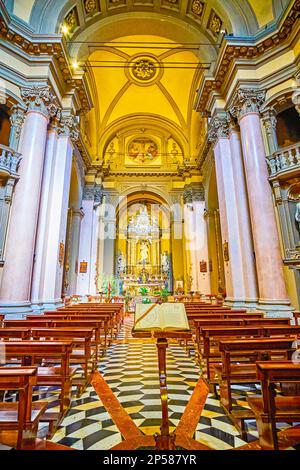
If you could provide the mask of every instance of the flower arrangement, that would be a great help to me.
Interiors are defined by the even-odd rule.
[[[161,290],[157,291],[154,292],[155,295],[159,297],[159,301],[163,303],[167,302],[168,301],[168,297],[170,293],[169,292],[166,288],[162,288]]]

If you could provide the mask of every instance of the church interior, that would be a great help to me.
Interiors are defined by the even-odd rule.
[[[0,450],[132,451],[140,449],[165,450],[300,450],[300,24],[300,0],[0,0]]]

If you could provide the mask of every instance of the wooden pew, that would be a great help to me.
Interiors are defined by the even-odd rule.
[[[96,351],[92,352],[91,342],[93,335],[93,329],[91,328],[68,327],[58,328],[38,328],[36,327],[31,329],[31,335],[34,340],[40,339],[47,340],[72,340],[74,348],[72,351],[70,358],[70,364],[81,365],[84,373],[84,377],[74,378],[72,384],[77,386],[78,390],[78,396],[81,395],[90,381],[93,372],[96,366]],[[48,359],[47,363],[56,364],[61,361],[57,359]]]
[[[45,321],[49,320],[53,323],[57,324],[57,321],[95,321],[100,328],[99,335],[99,341],[101,337],[101,330],[103,330],[104,338],[104,352],[107,347],[114,339],[114,324],[113,319],[111,314],[99,313],[101,314],[91,314],[69,313],[61,314],[63,313],[50,314],[45,314],[41,317],[46,320]],[[28,315],[27,318],[28,321],[36,321],[33,315]]]
[[[277,383],[300,383],[300,364],[289,361],[266,361],[256,363],[257,377],[261,384],[262,392],[262,397],[247,397],[248,403],[255,416],[258,428],[260,445],[263,450],[279,450],[277,431],[276,433],[276,422],[300,422],[300,396],[287,396],[289,397],[276,396],[275,387]],[[300,429],[298,429],[299,441],[300,439]]]
[[[124,304],[117,303],[111,304],[102,304],[91,303],[87,304],[80,304],[65,308],[59,308],[56,312],[69,313],[75,313],[77,312],[81,314],[86,313],[107,313],[112,314],[115,324],[117,328],[117,333],[118,333],[123,322],[124,318]],[[50,312],[44,312],[47,313],[52,313]]]
[[[300,325],[300,313],[299,311],[295,311],[294,310],[293,315],[295,321],[295,325]]]
[[[202,349],[200,341],[197,342],[199,363],[202,371],[202,376],[207,382],[211,389],[216,395],[216,390],[217,380],[212,379],[212,372],[213,364],[221,361],[221,356],[218,347],[215,346],[216,351],[211,351],[211,346],[212,340],[219,340],[228,337],[234,338],[235,339],[244,337],[263,337],[264,333],[263,328],[258,326],[250,326],[246,327],[242,326],[232,327],[222,326],[215,326],[209,327],[202,327],[201,331],[199,334],[203,339],[203,345]]]
[[[4,341],[6,359],[12,359],[21,358],[23,366],[27,366],[38,365],[37,386],[59,386],[61,389],[60,404],[60,411],[59,420],[68,411],[71,401],[71,382],[76,372],[76,367],[70,367],[70,358],[73,347],[73,341],[31,341],[24,340],[22,341]],[[53,367],[41,366],[41,362],[53,357],[60,358],[60,367]]]
[[[96,347],[96,358],[100,357],[99,356],[99,348],[103,346],[102,354],[104,354],[106,347],[107,342],[104,329],[104,345],[101,344],[101,332],[103,328],[103,320],[85,320],[87,319],[81,320],[80,317],[73,320],[62,320],[58,317],[53,318],[55,319],[37,316],[38,319],[22,320],[5,320],[4,325],[10,328],[18,327],[41,328],[70,328],[68,327],[75,328],[92,328],[94,332],[94,339],[91,344]]]
[[[220,401],[226,412],[228,412],[236,423],[235,418],[241,419],[243,416],[243,412],[236,411],[232,412],[232,407],[231,384],[250,383],[257,383],[256,369],[253,361],[260,360],[268,360],[274,357],[278,358],[278,355],[285,359],[288,358],[293,350],[293,344],[296,337],[286,338],[270,338],[219,340],[219,349],[221,353],[221,358],[222,364],[214,366],[216,372],[218,377],[218,381],[220,389]],[[238,364],[234,363],[237,357],[241,357],[245,359],[249,358],[249,364]]]
[[[2,327],[4,328],[0,328],[0,340],[17,339],[30,339],[31,333],[30,328],[28,327],[22,327],[8,328]]]
[[[32,387],[37,384],[37,368],[27,367],[8,368],[0,367],[0,390],[5,391],[13,390],[18,392],[18,402],[0,402],[0,441],[9,445],[16,446],[17,449],[21,449],[28,441],[35,440],[37,435],[39,420],[46,409],[48,403],[44,402],[32,403]]]
[[[195,338],[197,349],[200,344],[201,331],[203,327],[231,327],[229,328],[238,327],[249,327],[276,326],[274,325],[283,326],[290,326],[290,318],[244,318],[246,317],[237,318],[235,317],[234,319],[230,318],[222,319],[208,318],[194,319],[195,333],[196,338]]]
[[[202,349],[199,341],[198,344],[198,350],[200,366],[202,371],[203,378],[207,381],[211,389],[216,393],[216,387],[217,381],[211,378],[211,374],[214,363],[221,360],[220,353],[218,349],[218,341],[221,339],[230,338],[235,339],[247,337],[274,337],[279,336],[281,337],[285,335],[299,337],[300,333],[300,326],[286,326],[278,325],[256,326],[248,325],[250,326],[242,327],[214,326],[202,327],[200,334],[203,340]],[[213,352],[211,349],[211,344],[213,340],[215,343]],[[206,371],[206,376],[203,372]]]
[[[124,319],[124,309],[120,307],[115,307],[116,304],[106,306],[106,304],[101,307],[92,308],[82,307],[75,306],[71,308],[60,309],[53,313],[59,313],[57,314],[64,313],[70,313],[82,315],[84,314],[88,315],[93,314],[111,315],[112,327],[116,329],[115,336],[118,334],[123,323]],[[47,314],[52,312],[44,312]]]

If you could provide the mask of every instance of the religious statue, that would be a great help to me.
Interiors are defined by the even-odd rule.
[[[298,225],[298,230],[300,234],[300,201],[296,204],[296,208],[295,219]]]
[[[146,263],[148,261],[148,257],[149,251],[148,246],[146,242],[143,242],[140,247],[140,262],[142,263]]]
[[[161,257],[161,264],[163,273],[168,273],[169,271],[169,261],[168,257],[167,252],[164,252]]]
[[[120,253],[117,260],[117,266],[118,274],[120,275],[125,273],[126,269],[126,261],[123,253],[121,251]]]

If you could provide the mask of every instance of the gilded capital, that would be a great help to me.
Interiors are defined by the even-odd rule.
[[[27,111],[36,111],[41,113],[48,118],[53,117],[57,114],[58,110],[58,106],[56,102],[56,97],[52,92],[49,86],[43,86],[41,87],[34,86],[30,87],[25,87],[21,89],[21,96],[24,102],[27,107]]]
[[[214,144],[221,138],[227,138],[229,137],[230,127],[230,116],[226,113],[219,113],[212,117],[212,118],[209,123],[208,138],[209,142],[213,143]]]
[[[232,116],[240,119],[244,116],[250,113],[260,113],[261,106],[262,106],[265,100],[266,92],[265,90],[245,88],[239,88],[236,92],[229,108],[229,111]]]

